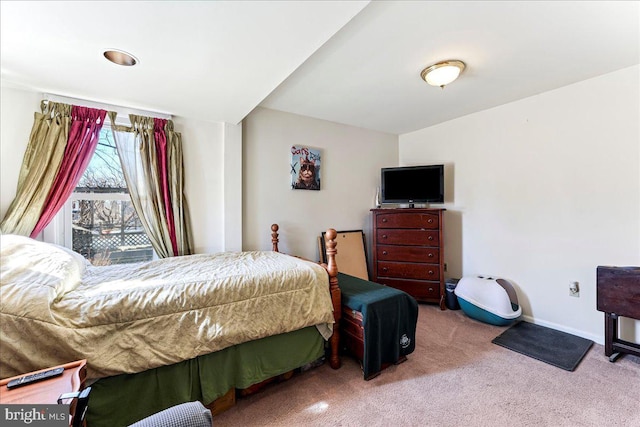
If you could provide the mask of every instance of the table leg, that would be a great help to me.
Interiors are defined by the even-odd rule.
[[[613,313],[605,313],[605,344],[604,342],[606,356],[612,356],[613,352],[613,343],[617,336],[618,324],[617,315]]]

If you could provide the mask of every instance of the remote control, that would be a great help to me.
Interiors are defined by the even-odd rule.
[[[58,368],[52,369],[38,373],[28,375],[12,380],[7,383],[7,388],[10,389],[18,387],[23,386],[54,377],[60,376],[64,371],[63,366]]]

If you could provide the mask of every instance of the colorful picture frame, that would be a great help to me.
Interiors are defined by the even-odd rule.
[[[319,191],[321,187],[321,154],[320,150],[302,146],[291,146],[291,162],[290,167],[291,179],[291,189],[312,190]]]

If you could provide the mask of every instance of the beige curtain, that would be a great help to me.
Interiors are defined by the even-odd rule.
[[[131,127],[119,126],[115,124],[116,113],[109,112],[109,116],[111,120],[114,138],[133,205],[157,254],[163,258],[173,256],[192,254],[192,239],[186,199],[184,195],[182,140],[180,134],[173,131],[173,122],[167,121],[162,132],[166,138],[166,146],[160,146],[158,139],[157,119],[142,116],[130,115]]]
[[[0,229],[3,234],[17,234],[29,236],[38,222],[47,197],[50,191],[63,158],[68,138],[71,120],[71,105],[44,101],[41,104],[41,113],[35,113],[34,122],[30,137],[21,168],[15,197],[8,209],[0,225]]]

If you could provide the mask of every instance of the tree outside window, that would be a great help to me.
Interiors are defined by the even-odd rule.
[[[105,126],[101,131],[99,142],[91,161],[80,180],[72,196],[71,208],[72,238],[73,250],[83,255],[95,265],[101,265],[147,261],[153,259],[153,248],[132,205],[118,156],[111,129]]]

